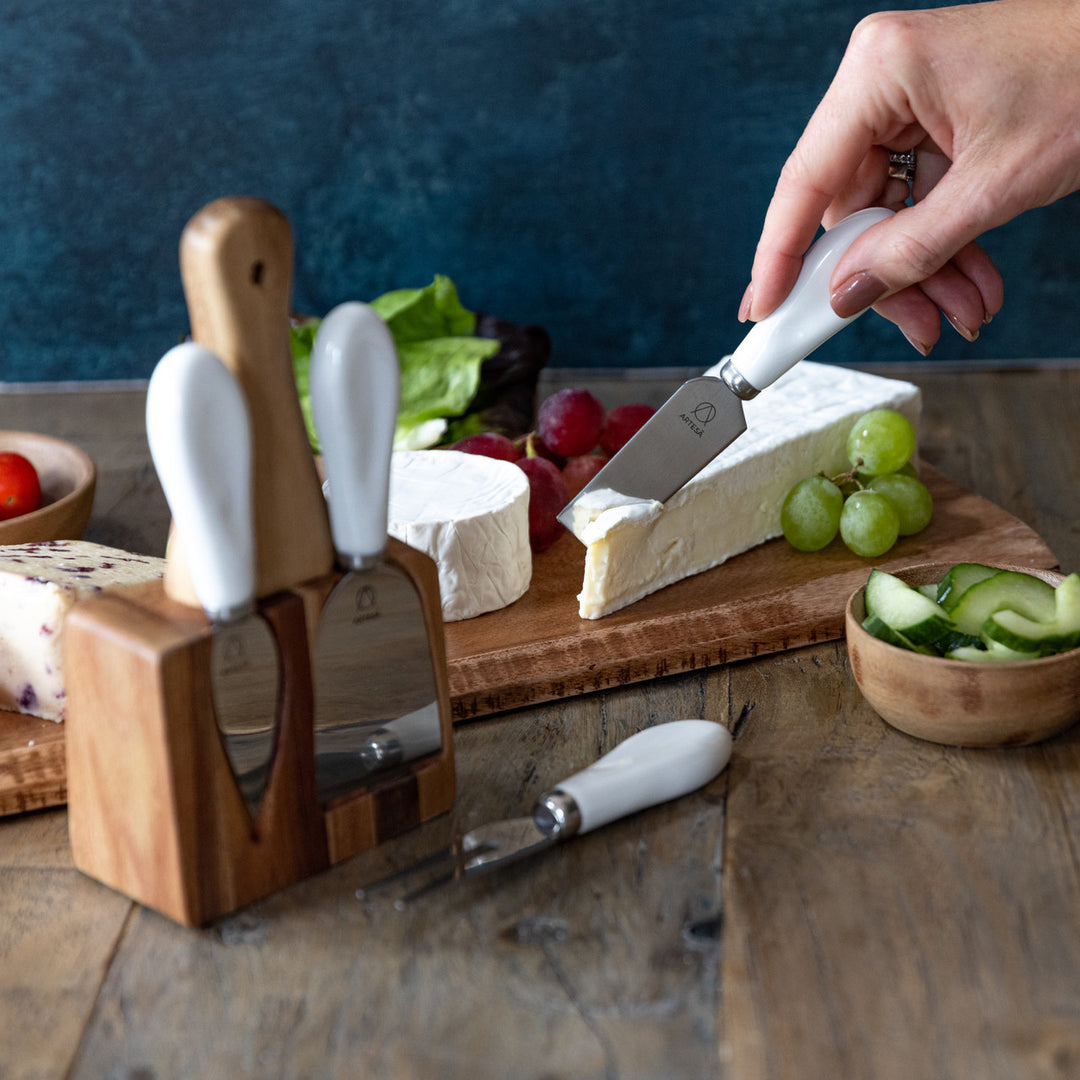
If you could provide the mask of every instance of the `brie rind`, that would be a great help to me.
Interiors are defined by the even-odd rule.
[[[847,468],[846,439],[855,420],[866,411],[880,407],[897,409],[917,425],[921,405],[919,390],[913,384],[804,360],[757,397],[745,403],[747,431],[664,504],[597,491],[575,506],[574,531],[587,546],[583,588],[578,597],[580,617],[594,619],[612,613],[671,583],[716,566],[728,559],[780,534],[780,507],[787,492],[798,480],[821,471],[834,475]],[[718,375],[720,364],[705,373]]]
[[[388,530],[392,536],[430,556],[437,563],[444,622],[470,618],[509,605],[527,591],[531,579],[532,563],[528,526],[529,485],[525,472],[512,463],[450,450],[397,451],[392,455]]]

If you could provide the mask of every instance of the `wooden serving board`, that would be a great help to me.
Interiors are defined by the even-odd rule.
[[[1054,568],[1058,560],[1032,528],[987,500],[963,489],[924,463],[919,472],[934,497],[934,518],[922,533],[902,540],[881,560],[862,559],[848,552],[839,541],[812,555],[795,551],[782,538],[765,543],[711,570],[676,583],[600,620],[581,620],[576,598],[583,580],[585,547],[569,534],[534,559],[532,584],[527,594],[509,608],[445,626],[453,713],[455,723],[535,703],[708,667],[842,637],[846,600],[865,580],[872,565],[890,569],[926,562],[978,561]]]
[[[922,562],[983,561],[1053,568],[1057,560],[1035,531],[1005,511],[923,466],[921,472],[935,499],[934,519],[923,533],[900,541],[883,560],[864,560],[850,554],[838,543],[812,556],[794,551],[784,540],[773,540],[706,572],[677,583],[601,620],[581,620],[576,599],[583,579],[584,547],[569,534],[535,559],[530,592],[506,609],[445,626],[452,712],[456,723],[532,704],[722,664],[842,637],[844,606],[849,595],[864,582],[872,564],[895,569]],[[0,816],[60,804],[66,801],[63,725],[0,710]]]

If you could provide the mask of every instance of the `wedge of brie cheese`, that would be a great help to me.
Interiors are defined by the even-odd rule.
[[[529,484],[524,472],[512,463],[450,450],[395,451],[391,465],[388,532],[397,539],[429,555],[437,563],[444,622],[466,619],[506,606],[527,592],[531,578],[532,563],[528,532]]]
[[[165,561],[83,541],[54,541],[0,546],[0,708],[27,713],[58,721],[64,718],[65,702],[62,638],[65,617],[78,599],[104,590],[138,584],[160,577],[164,573]]]
[[[910,383],[805,360],[744,406],[748,430],[664,504],[627,498],[610,491],[598,491],[580,500],[575,509],[575,532],[587,548],[583,586],[578,598],[581,618],[594,619],[610,614],[675,581],[717,566],[729,558],[780,534],[780,509],[785,495],[798,480],[822,471],[832,475],[847,469],[846,440],[853,423],[862,413],[881,406],[898,410],[917,424],[920,408],[920,390]],[[717,375],[720,364],[705,374]]]

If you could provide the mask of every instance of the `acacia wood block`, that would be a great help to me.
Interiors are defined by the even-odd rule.
[[[337,571],[263,601],[259,608],[277,633],[282,664],[278,739],[268,784],[257,819],[252,820],[235,782],[216,723],[209,675],[213,628],[202,612],[170,599],[160,581],[126,594],[104,594],[78,604],[68,617],[65,634],[68,679],[67,762],[70,839],[75,864],[83,872],[186,925],[200,925],[401,833],[452,807],[455,792],[452,724],[436,567],[428,557],[394,541],[386,557],[419,584],[436,677],[442,746],[438,752],[388,771],[356,791],[320,807],[316,797],[310,644],[318,612],[341,576]]]

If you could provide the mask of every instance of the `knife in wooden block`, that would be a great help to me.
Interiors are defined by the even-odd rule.
[[[191,580],[203,609],[213,622],[211,681],[215,714],[227,756],[249,811],[255,818],[265,790],[274,751],[279,692],[279,658],[274,634],[255,608],[255,543],[252,480],[252,436],[247,401],[237,382],[215,354],[195,343],[184,343],[165,354],[153,372],[147,393],[146,426],[151,454],[178,533],[188,557]]]
[[[624,501],[666,501],[746,430],[743,402],[756,396],[859,315],[842,318],[833,313],[829,300],[829,281],[837,263],[856,238],[869,228],[893,215],[891,210],[873,206],[848,216],[819,237],[804,256],[802,270],[790,294],[772,314],[755,324],[716,376],[702,375],[685,382],[557,516],[559,521],[579,538],[597,510],[612,505],[613,494]]]
[[[386,545],[390,464],[399,397],[399,363],[390,331],[374,310],[358,302],[335,307],[320,324],[313,346],[310,373],[312,413],[326,474],[331,531],[339,565],[347,571],[323,607],[313,649],[316,779],[320,803],[344,795],[363,785],[370,775],[437,751],[441,746],[440,710],[434,667],[421,598],[411,578],[381,558]]]
[[[659,724],[632,735],[591,765],[539,796],[531,815],[488,824],[468,832],[456,843],[360,890],[358,897],[363,898],[428,876],[396,903],[403,904],[451,881],[507,865],[573,837],[592,831],[630,814],[689,793],[711,781],[729,763],[732,749],[732,736],[722,725],[697,718]]]

